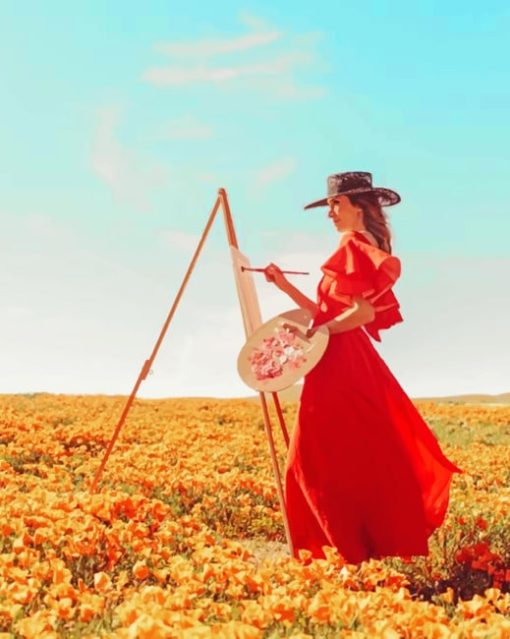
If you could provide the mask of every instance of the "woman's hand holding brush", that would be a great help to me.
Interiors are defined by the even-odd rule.
[[[284,271],[275,264],[271,262],[267,267],[263,268],[257,268],[241,267],[241,270],[246,270],[259,272],[263,272],[266,278],[266,281],[274,283],[280,289],[284,290],[289,283],[284,274],[309,274],[308,272],[296,271]]]

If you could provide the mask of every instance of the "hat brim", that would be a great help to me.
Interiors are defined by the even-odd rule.
[[[327,206],[327,202],[330,198],[348,194],[372,192],[376,194],[381,206],[389,206],[397,204],[401,201],[400,195],[393,190],[381,187],[377,187],[373,188],[363,188],[347,190],[342,192],[313,202],[305,206],[304,209],[308,209],[323,206]]]

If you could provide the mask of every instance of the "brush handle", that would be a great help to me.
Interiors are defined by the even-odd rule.
[[[244,271],[248,271],[263,272],[266,270],[263,268],[253,268],[241,266],[241,270]],[[309,272],[283,270],[282,273],[287,274],[309,274]]]

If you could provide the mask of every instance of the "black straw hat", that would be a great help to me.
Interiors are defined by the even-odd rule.
[[[372,186],[372,174],[368,172],[345,172],[331,175],[327,178],[327,197],[313,202],[305,206],[304,209],[308,209],[321,206],[326,206],[329,198],[342,195],[357,194],[372,192],[376,194],[381,206],[388,206],[396,204],[401,201],[399,194],[392,190],[385,188]]]

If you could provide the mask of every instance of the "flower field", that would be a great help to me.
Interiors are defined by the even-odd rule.
[[[94,638],[199,639],[206,637],[252,639],[267,637],[376,639],[423,638],[431,639],[510,638],[510,407],[415,402],[436,435],[447,456],[467,471],[453,478],[449,512],[443,525],[430,539],[430,555],[406,561],[393,557],[350,565],[333,548],[326,547],[327,559],[313,559],[303,550],[297,560],[288,554],[260,406],[258,401],[199,399],[135,400],[102,476],[97,495],[88,490],[127,398],[119,396],[76,396],[41,394],[0,396],[0,639]],[[288,429],[292,431],[298,404],[282,403]],[[273,422],[282,470],[286,451],[276,418]]]

